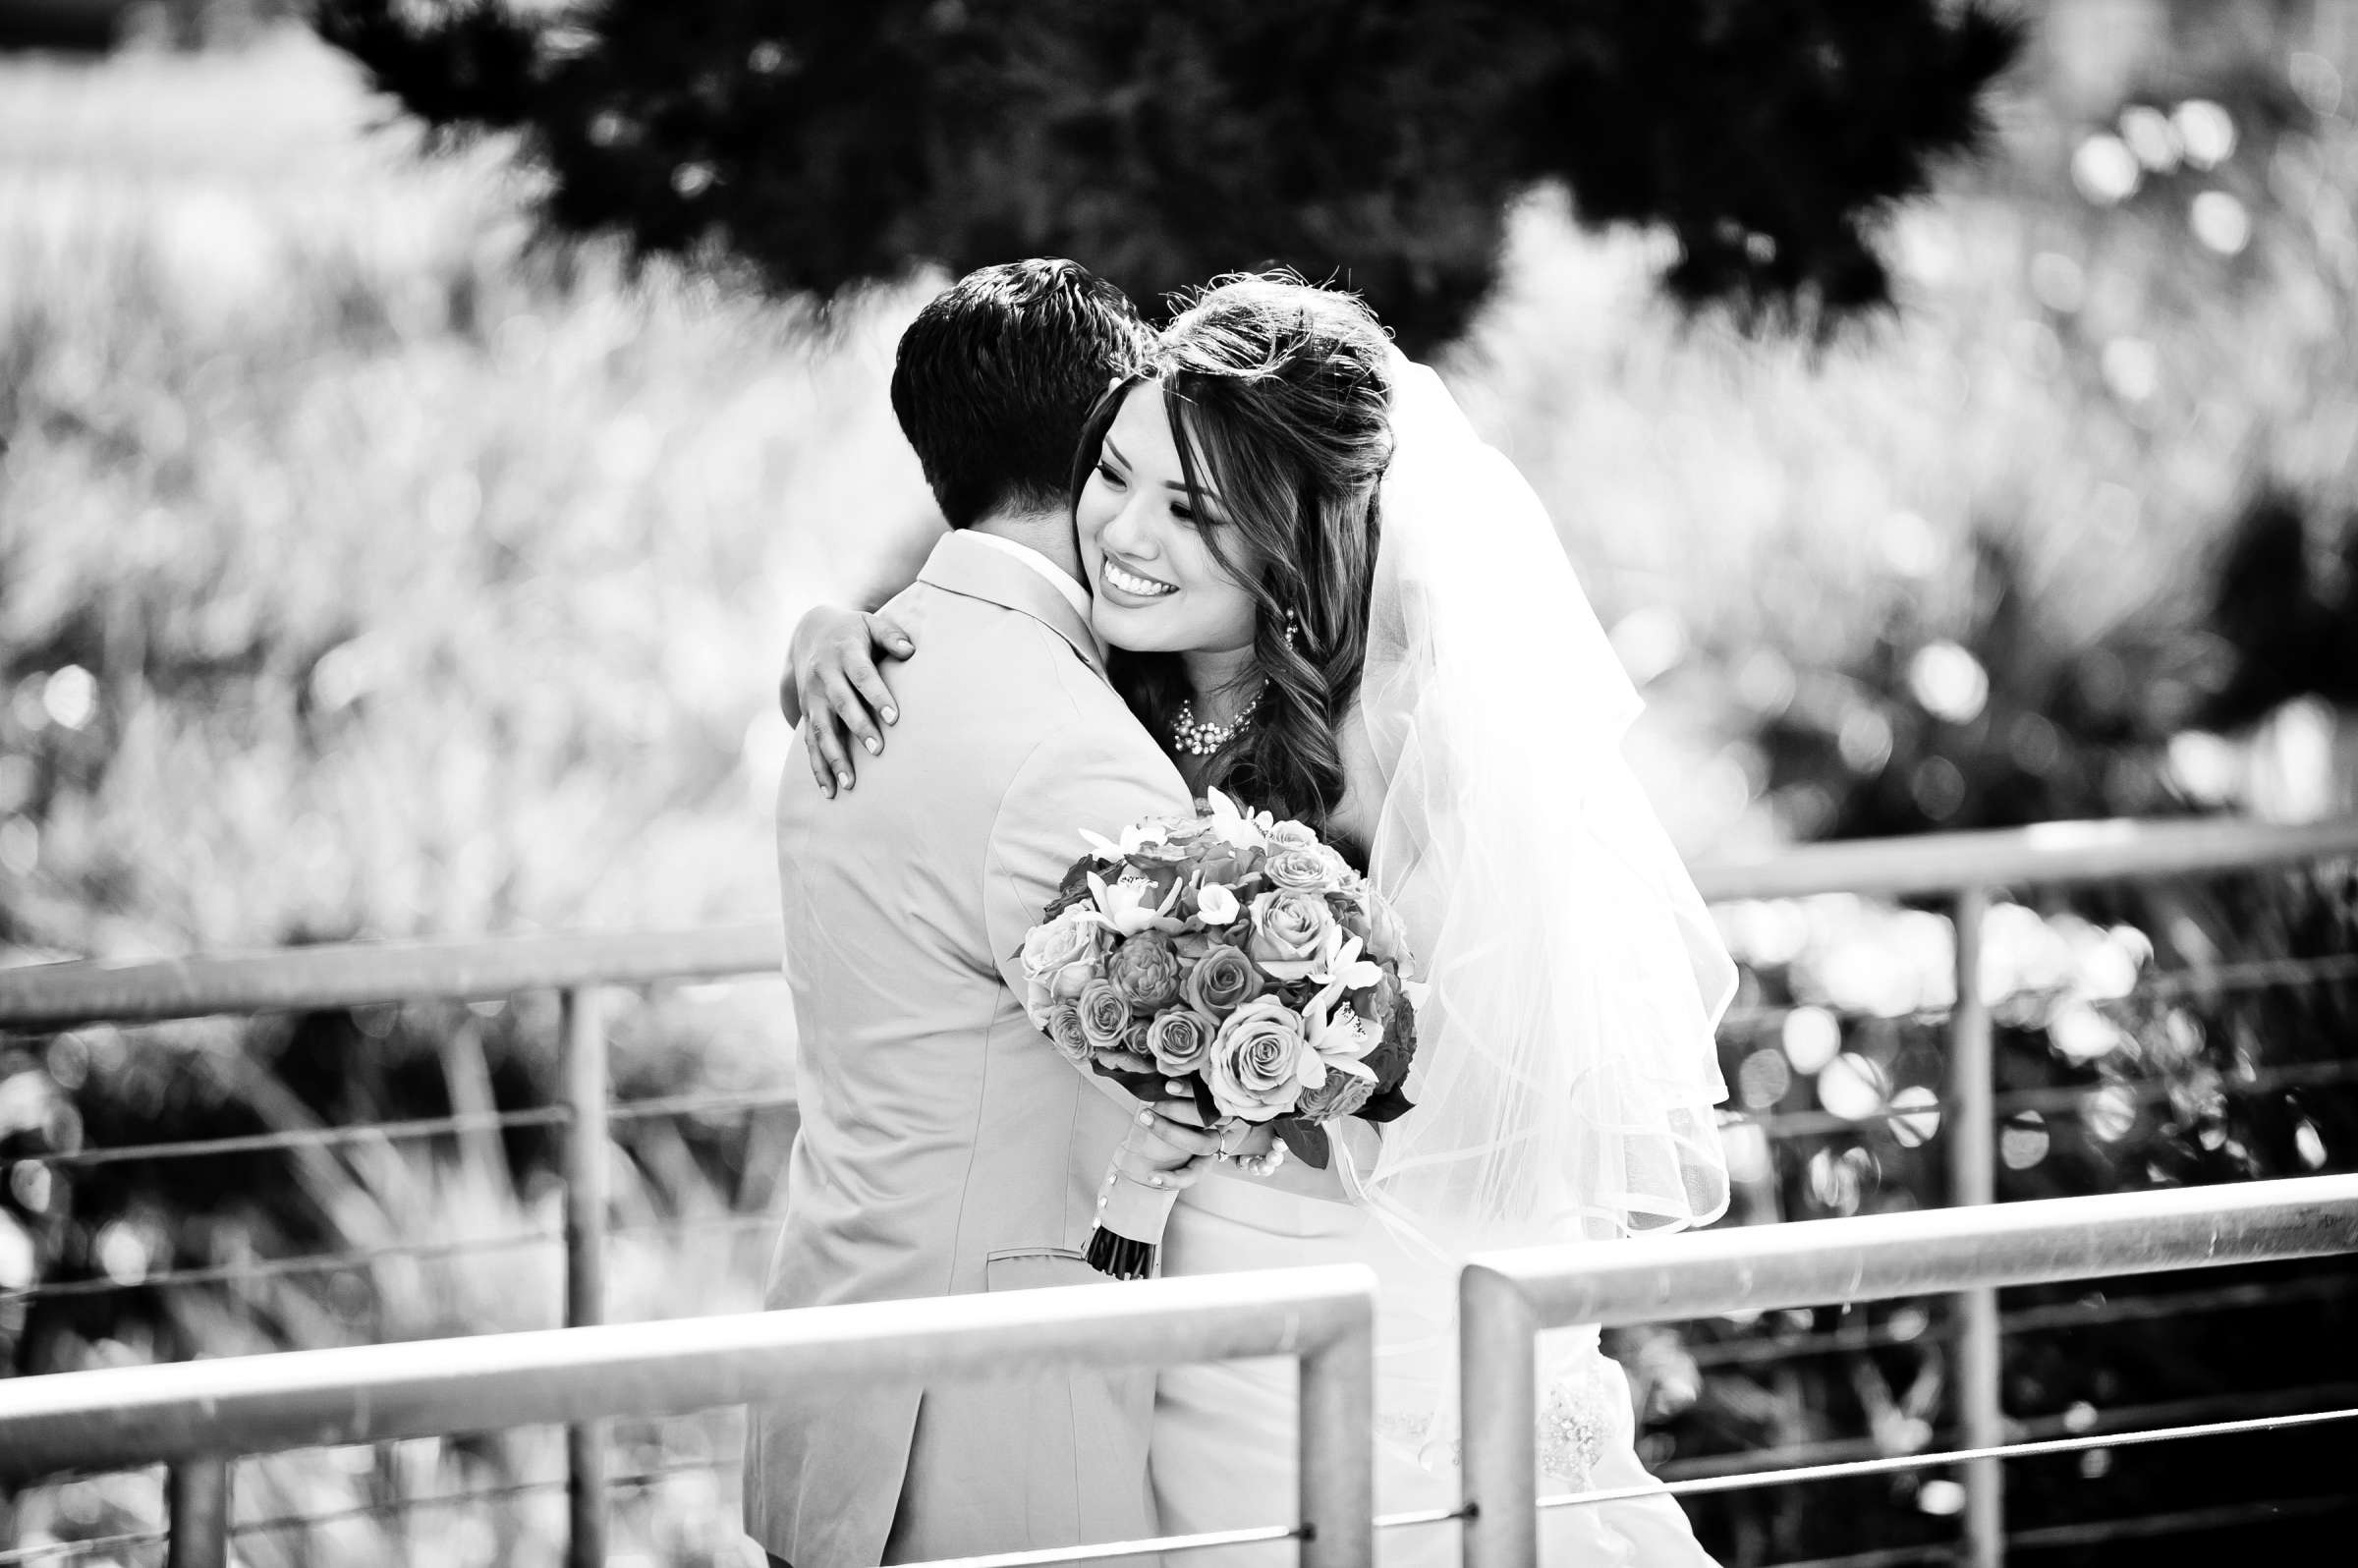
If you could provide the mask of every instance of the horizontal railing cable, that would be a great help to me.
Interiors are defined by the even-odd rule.
[[[570,1107],[554,1104],[509,1111],[468,1113],[383,1122],[289,1129],[266,1133],[47,1152],[30,1151],[16,1157],[65,1169],[132,1162],[334,1147],[359,1143],[415,1141],[471,1132],[563,1125],[570,1121]],[[608,1120],[618,1122],[779,1108],[796,1103],[792,1090],[682,1094],[614,1102],[608,1109]]]
[[[389,1260],[426,1260],[482,1252],[493,1252],[563,1240],[556,1232],[525,1232],[497,1236],[393,1243],[342,1253],[249,1260],[237,1263],[163,1270],[128,1278],[100,1278],[50,1282],[0,1293],[0,1302],[80,1297],[141,1289],[222,1284],[309,1273],[364,1269]]]
[[[64,1169],[245,1153],[332,1148],[365,1143],[409,1141],[479,1131],[565,1124],[570,1118],[569,1109],[560,1104],[500,1112],[482,1112],[386,1122],[292,1129],[266,1133],[47,1152],[30,1151],[19,1157]]]
[[[2327,983],[2358,979],[2358,953],[2233,961],[2213,966],[2158,971],[2140,977],[2131,988],[2116,995],[2092,995],[2072,984],[2019,988],[1989,999],[1991,1007],[1999,1011],[2077,1000],[2095,1008],[2118,1008],[2142,1000],[2196,994],[2218,994]],[[1760,1031],[1778,1026],[1797,1012],[1830,1012],[1859,1021],[1885,1024],[1937,1024],[1952,1016],[1953,1004],[1929,1005],[1893,1013],[1844,1012],[1818,1002],[1798,1000],[1730,1008],[1721,1017],[1721,1031],[1747,1030]]]
[[[1247,1528],[1066,1547],[1021,1550],[945,1559],[929,1559],[911,1568],[1045,1568],[1056,1564],[1109,1562],[1158,1556],[1182,1550],[1206,1550],[1305,1539],[1305,1534],[1300,1527],[1270,1526]]]
[[[2005,1425],[2009,1440],[2024,1441],[2187,1425],[2225,1417],[2296,1414],[2318,1404],[2358,1403],[2358,1383],[2332,1383],[2252,1394],[2234,1394],[2099,1410],[2092,1407],[2043,1417],[2010,1419]],[[1879,1457],[1891,1451],[1887,1444],[1872,1436],[1823,1439],[1768,1448],[1668,1461],[1656,1469],[1662,1481],[1737,1475],[1776,1475],[1802,1466]],[[1921,1445],[1955,1439],[1956,1433],[1945,1428],[1925,1432]]]
[[[0,1291],[0,1303],[91,1296],[129,1291],[238,1283],[251,1280],[367,1269],[387,1260],[419,1260],[563,1243],[562,1231],[546,1230],[436,1241],[399,1242],[349,1251],[158,1271],[126,1278],[103,1278],[58,1281]],[[614,1227],[604,1233],[610,1240],[766,1230],[777,1222],[767,1215],[733,1215],[696,1220],[660,1221]]]
[[[2097,1433],[2032,1441],[1686,1479],[1664,1483],[1543,1496],[1539,1508],[1594,1505],[1661,1495],[1688,1496],[1905,1473],[1985,1459],[2014,1459],[2295,1429],[2358,1421],[2358,1406],[2144,1430]]]
[[[2106,1297],[2101,1304],[2078,1301],[2016,1309],[2000,1316],[2001,1331],[2012,1334],[2066,1328],[2089,1328],[2134,1321],[2162,1320],[2218,1311],[2268,1308],[2304,1302],[2340,1299],[2358,1292],[2358,1273],[2259,1285],[2237,1285],[2209,1290]],[[1905,1344],[1937,1344],[1953,1336],[1952,1324],[1927,1316],[1920,1321],[1864,1323],[1819,1332],[1690,1345],[1686,1352],[1699,1368],[1781,1361],[1793,1357],[1862,1351]]]
[[[568,1480],[559,1477],[499,1486],[421,1494],[322,1513],[282,1515],[234,1523],[229,1535],[239,1539],[326,1528],[370,1518],[386,1518],[415,1512],[503,1501],[525,1496],[563,1491]],[[156,1530],[0,1549],[0,1568],[21,1564],[45,1563],[120,1548],[158,1545],[167,1541],[169,1533]],[[615,1490],[641,1489],[680,1476],[733,1469],[740,1462],[734,1456],[683,1461],[608,1478],[607,1486]]]
[[[2358,817],[2304,824],[2272,824],[2221,818],[2158,821],[2097,820],[2043,823],[2028,827],[1814,844],[1779,851],[1757,862],[1697,865],[1691,873],[1705,901],[1714,903],[1790,898],[1839,892],[1889,897],[1940,895],[1969,887],[2025,887],[2232,873],[2358,855]]]
[[[1993,1114],[2000,1119],[2030,1113],[2064,1116],[2088,1113],[2093,1099],[2104,1095],[2112,1106],[2139,1107],[2162,1102],[2191,1086],[2165,1081],[2115,1081],[2010,1092],[1993,1097]],[[1879,1125],[1938,1118],[1950,1105],[1946,1099],[1933,1098],[1910,1104],[1888,1104],[1853,1115],[1823,1110],[1780,1112],[1739,1112],[1723,1117],[1721,1126],[1757,1126],[1769,1139],[1831,1134]],[[2358,1084],[2358,1060],[2343,1062],[2297,1063],[2255,1071],[2250,1077],[2210,1079],[2199,1087],[2241,1097],[2297,1089]]]
[[[279,1012],[430,999],[486,1000],[528,991],[734,979],[777,973],[782,936],[773,921],[700,929],[565,933],[466,941],[380,942],[142,962],[77,961],[0,969],[0,1029],[57,1028],[91,1021],[135,1022],[239,1013]],[[1841,892],[1880,896],[1933,895],[1973,887],[2046,885],[2243,871],[2358,855],[2358,818],[2293,825],[2213,818],[2144,822],[2115,820],[2047,823],[2026,828],[1800,846],[1756,863],[1697,866],[1693,876],[1706,901],[1725,902]]]
[[[798,1103],[794,1090],[776,1090],[745,1092],[716,1092],[617,1101],[608,1106],[608,1120],[616,1122],[783,1108]]]
[[[2102,1543],[2116,1540],[2229,1529],[2288,1517],[2312,1517],[2358,1508],[2358,1492],[2344,1492],[2337,1495],[2277,1499],[2124,1519],[2093,1521],[2032,1529],[2008,1534],[2008,1545],[2028,1549],[2047,1549]]]
[[[158,1530],[126,1533],[83,1540],[64,1540],[0,1550],[0,1565],[51,1564],[127,1548],[140,1548],[167,1543],[170,1533]]]
[[[298,1011],[428,1000],[492,1000],[528,991],[738,979],[776,973],[783,939],[774,920],[700,929],[565,933],[455,941],[375,942],[145,962],[76,961],[0,970],[0,1028],[59,1028],[88,1022],[149,1022],[219,1015]]]
[[[565,1125],[571,1118],[567,1106],[552,1105],[506,1111],[463,1114],[57,1151],[28,1150],[14,1157],[61,1169],[243,1153],[329,1148],[361,1143],[416,1141],[470,1132]],[[794,1090],[776,1090],[702,1092],[614,1102],[606,1114],[614,1122],[782,1109],[798,1103]],[[1853,1114],[1817,1110],[1786,1112],[1732,1112],[1723,1117],[1722,1126],[1754,1126],[1772,1137],[1837,1132],[1868,1124],[1938,1116],[1946,1102],[1937,1099]],[[2000,1117],[2030,1110],[2062,1115],[2082,1109],[2090,1095],[2126,1092],[2137,1104],[2165,1100],[2179,1086],[2166,1082],[2113,1082],[2020,1091],[1995,1097],[1994,1108]],[[2219,1092],[2245,1095],[2297,1088],[2358,1083],[2358,1061],[2290,1064],[2260,1070],[2249,1078],[2218,1080]],[[2358,977],[2358,954],[2348,960],[2350,974]]]
[[[561,1491],[568,1485],[567,1478],[560,1476],[499,1486],[409,1496],[318,1514],[293,1514],[234,1523],[229,1533],[235,1538],[314,1530],[369,1518],[383,1518],[412,1512],[492,1502]],[[605,1483],[610,1490],[641,1489],[680,1476],[712,1473],[735,1467],[740,1461],[715,1457],[668,1464],[648,1470],[609,1477]]]
[[[476,1132],[563,1125],[570,1120],[567,1106],[550,1105],[487,1112],[57,1151],[30,1150],[17,1157],[67,1170],[121,1163],[336,1147],[359,1143],[414,1141]],[[2117,1006],[2147,996],[2358,979],[2358,953],[2292,960],[2262,960],[2149,976],[2125,996],[2089,999],[2094,1006]],[[615,1122],[785,1108],[797,1102],[794,1090],[772,1089],[747,1092],[705,1092],[616,1102],[607,1111]],[[1730,1113],[1722,1125],[1754,1125],[1772,1137],[1833,1133],[1871,1122],[1903,1121],[1938,1115],[1943,1103],[1932,1101],[1852,1115],[1818,1110]],[[2031,1110],[2068,1114],[2090,1093],[2122,1087],[2145,1103],[2167,1097],[2171,1085],[2067,1086],[1999,1095],[1995,1108],[2000,1116]],[[2221,1090],[2241,1093],[2358,1081],[2358,1063],[2312,1063],[2266,1070],[2251,1079],[2224,1083]],[[1722,1028],[1763,1028],[1815,1003],[1732,1010]],[[1938,1022],[1950,1012],[1940,1006],[1898,1015],[1866,1015],[1893,1021]],[[2011,992],[1998,1007],[2070,993],[2065,990]]]

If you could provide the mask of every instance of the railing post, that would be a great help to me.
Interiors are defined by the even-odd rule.
[[[1299,1510],[1307,1538],[1299,1558],[1301,1568],[1365,1568],[1374,1561],[1374,1305],[1372,1297],[1362,1300],[1352,1327],[1299,1358]]]
[[[229,1524],[231,1511],[231,1458],[211,1456],[181,1461],[170,1468],[167,1478],[168,1539],[166,1568],[227,1568]]]
[[[565,1184],[566,1327],[593,1325],[604,1319],[604,1241],[609,1193],[609,1072],[605,1037],[598,1015],[598,992],[585,987],[562,993],[562,1068],[568,1116],[564,1162]],[[606,1540],[605,1454],[607,1422],[594,1420],[567,1428],[569,1526],[567,1568],[604,1568]]]
[[[1461,1271],[1459,1292],[1460,1388],[1463,1500],[1469,1510],[1462,1537],[1464,1568],[1534,1568],[1538,1560],[1536,1420],[1535,1396],[1537,1317],[1518,1283],[1484,1264],[1470,1263]]]
[[[1956,975],[1956,999],[1951,1021],[1947,1159],[1952,1205],[1977,1205],[1994,1203],[1993,1049],[1991,1018],[1982,990],[1982,957],[1990,893],[1986,887],[1961,888],[1954,907]],[[2002,1443],[2001,1345],[1996,1289],[1983,1286],[1960,1293],[1956,1299],[1960,1321],[1956,1367],[1957,1401],[1963,1445],[1973,1449]],[[1966,1568],[2001,1568],[2005,1554],[2002,1461],[1979,1458],[1964,1464]]]

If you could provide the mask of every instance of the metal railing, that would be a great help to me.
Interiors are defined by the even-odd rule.
[[[2005,1458],[2358,1420],[2358,1409],[2303,1413],[2143,1432],[2112,1432],[2012,1444],[1967,1438],[1963,1449],[1542,1498],[1536,1493],[1536,1333],[1573,1325],[1622,1326],[1664,1319],[2021,1285],[2358,1252],[2358,1174],[1815,1221],[1593,1246],[1535,1249],[1477,1257],[1461,1273],[1459,1305],[1466,1568],[1529,1568],[1538,1561],[1539,1515],[1544,1509],[1951,1465],[1998,1466]]]
[[[2358,1409],[2308,1411],[2156,1430],[2109,1432],[1540,1498],[1536,1488],[1535,1334],[1571,1323],[1613,1326],[1673,1317],[2358,1251],[2358,1175],[1766,1226],[1709,1235],[1487,1255],[1461,1273],[1459,1357],[1464,1415],[1463,1504],[1448,1513],[1374,1518],[1374,1273],[1354,1264],[350,1348],[60,1374],[0,1383],[0,1482],[170,1460],[171,1568],[227,1568],[232,1464],[238,1455],[561,1421],[585,1428],[617,1416],[661,1416],[824,1388],[990,1376],[1053,1367],[1147,1366],[1267,1355],[1295,1356],[1301,1368],[1296,1523],[962,1559],[961,1568],[1113,1560],[1182,1549],[1299,1540],[1305,1568],[1359,1568],[1372,1560],[1376,1528],[1460,1522],[1467,1568],[1535,1568],[1541,1510],[2037,1455],[2358,1421]]]
[[[1141,1367],[1262,1356],[1292,1356],[1300,1366],[1298,1517],[1291,1525],[965,1560],[967,1567],[1128,1558],[1192,1547],[1298,1539],[1304,1568],[1364,1568],[1373,1559],[1375,1275],[1362,1265],[1333,1266],[820,1308],[623,1325],[532,1331],[72,1372],[0,1381],[0,1482],[169,1461],[169,1568],[227,1568],[233,1464],[240,1455],[553,1423],[595,1432],[608,1418],[665,1416],[819,1390],[995,1377],[1047,1369]]]
[[[759,923],[679,931],[538,936],[469,942],[369,943],[158,962],[74,962],[0,970],[0,1030],[53,1030],[101,1021],[119,1023],[428,1000],[480,1001],[550,989],[562,998],[563,1100],[554,1105],[358,1127],[294,1128],[243,1137],[29,1155],[62,1167],[272,1148],[313,1148],[367,1139],[435,1137],[493,1128],[547,1126],[563,1129],[566,1204],[562,1233],[390,1245],[345,1254],[164,1271],[139,1283],[180,1285],[364,1266],[379,1257],[443,1255],[563,1242],[566,1258],[565,1323],[582,1327],[603,1321],[607,1145],[615,1124],[647,1117],[781,1105],[792,1095],[775,1092],[611,1103],[600,989],[674,980],[713,980],[775,973],[781,956],[775,924]],[[1994,889],[2230,872],[2358,855],[2358,819],[2289,826],[2205,818],[2164,822],[2103,821],[1803,847],[1752,864],[1698,867],[1696,883],[1712,903],[1840,893],[1951,898],[1957,935],[1945,1092],[1937,1104],[1890,1110],[1896,1120],[1937,1113],[1955,1205],[1992,1204],[1999,1102],[1993,1092],[1991,1011],[1980,983],[1982,924]],[[1999,1436],[1999,1320],[1994,1286],[1963,1289],[1957,1346],[1962,1429],[1970,1446],[1992,1447]],[[604,1560],[603,1432],[588,1422],[568,1435],[573,1565]],[[2297,982],[2358,974],[2358,954],[2300,962],[2213,966],[2140,979],[2140,994]],[[2005,1545],[2000,1473],[1995,1462],[1968,1465],[1966,1534],[1971,1568],[1997,1568]],[[1770,1136],[1807,1136],[1856,1119],[1810,1111],[1753,1118]],[[2267,1079],[2326,1082],[2358,1082],[2358,1064],[2305,1064]],[[2002,1109],[2077,1103],[2084,1090],[2006,1096]],[[129,1287],[112,1280],[64,1281],[10,1295],[74,1294]]]

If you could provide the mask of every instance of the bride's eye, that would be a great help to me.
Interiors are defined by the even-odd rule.
[[[1100,459],[1096,466],[1096,474],[1106,484],[1120,488],[1124,482],[1122,476],[1112,466],[1109,461]]]

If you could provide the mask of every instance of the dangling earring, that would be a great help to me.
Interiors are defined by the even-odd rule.
[[[1289,649],[1295,645],[1301,630],[1300,618],[1297,609],[1290,607],[1286,610],[1283,639]]]

